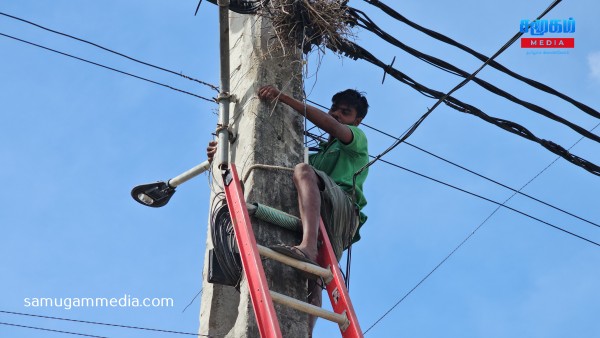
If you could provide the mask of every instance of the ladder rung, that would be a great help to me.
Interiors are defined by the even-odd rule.
[[[337,323],[343,332],[350,324],[350,323],[345,313],[341,314],[325,310],[319,307],[296,299],[270,290],[270,294],[273,301],[297,310]]]
[[[332,272],[329,270],[316,265],[301,261],[284,255],[266,247],[257,244],[260,255],[276,260],[282,263],[306,272],[323,278],[325,283],[329,283],[333,278]]]

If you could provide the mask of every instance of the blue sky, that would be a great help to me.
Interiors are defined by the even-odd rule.
[[[205,175],[181,186],[167,208],[149,209],[136,204],[128,194],[133,185],[169,178],[204,160],[204,149],[217,122],[215,105],[174,91],[0,37],[0,177],[4,185],[0,200],[0,274],[1,310],[189,332],[198,330],[199,299],[182,312],[201,287],[209,191]],[[468,242],[366,336],[376,337],[599,337],[596,314],[600,312],[600,248],[505,209],[496,213]],[[497,207],[492,204],[381,163],[372,167],[365,189],[369,219],[353,252],[351,293],[363,330],[370,326],[430,271]],[[205,2],[195,18],[196,1],[21,1],[3,1],[0,11],[88,40],[141,59],[218,85],[217,7]],[[408,141],[512,187],[520,188],[557,157],[538,145],[475,118],[440,105]],[[510,69],[537,80],[600,110],[600,49],[597,1],[563,1],[547,18],[576,18],[575,47],[565,55],[530,55],[516,43],[496,60]],[[415,22],[445,34],[485,54],[492,54],[518,31],[520,19],[532,19],[548,6],[550,1],[467,1],[387,1],[390,6]],[[346,59],[328,52],[321,61],[318,75],[307,78],[310,99],[327,105],[332,94],[349,86],[366,92],[372,107],[364,122],[398,136],[435,102],[389,77],[381,84],[382,71],[365,62]],[[595,196],[600,187],[599,178],[561,159],[528,186],[524,192],[599,224],[600,217]],[[162,72],[1,16],[0,31],[211,98],[214,92],[191,81]],[[491,115],[520,123],[537,135],[568,148],[582,137],[570,129],[490,93],[471,83],[454,95]],[[498,201],[503,201],[513,193],[404,145],[400,145],[384,159]],[[481,63],[470,55],[434,40],[384,15],[375,8],[356,0],[349,3],[364,10],[385,30],[412,47],[444,59],[472,73]],[[357,30],[357,42],[388,63],[396,55],[395,66],[422,84],[448,92],[460,79],[430,66],[385,43],[365,31]],[[173,308],[26,308],[25,297],[122,297],[126,294],[135,297],[173,297]],[[533,102],[589,130],[600,122],[558,98],[543,93],[487,67],[480,77],[527,101]],[[0,322],[112,337],[163,337],[172,335],[31,318],[0,314]],[[599,229],[518,195],[508,205],[598,242]],[[571,152],[594,163],[600,163],[599,144],[584,138]],[[1,337],[59,337],[65,335],[0,325]],[[372,155],[391,145],[391,139],[366,129]],[[319,321],[317,336],[337,336],[336,326]],[[314,56],[308,66],[311,73],[318,67]]]

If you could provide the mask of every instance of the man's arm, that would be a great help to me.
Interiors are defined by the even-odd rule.
[[[353,134],[349,127],[339,122],[330,115],[313,106],[307,105],[281,92],[273,86],[265,86],[259,89],[258,95],[260,99],[273,101],[277,99],[281,102],[289,106],[304,117],[306,107],[306,118],[321,129],[330,134],[331,137],[339,139],[343,144],[349,144],[353,139]]]
[[[209,163],[212,163],[215,153],[216,155],[217,147],[217,141],[210,141],[207,147],[207,155]]]

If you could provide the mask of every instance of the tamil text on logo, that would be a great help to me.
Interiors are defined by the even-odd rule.
[[[541,37],[547,34],[558,34],[562,35],[574,33],[576,26],[574,18],[570,18],[565,20],[548,20],[544,19],[531,21],[527,20],[521,20],[520,25],[520,31],[525,34],[529,33],[530,35],[536,37],[526,38],[521,38],[521,48],[574,48],[575,40],[573,37],[554,37]]]

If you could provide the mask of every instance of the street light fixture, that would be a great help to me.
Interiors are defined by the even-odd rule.
[[[166,205],[175,192],[175,188],[190,179],[210,169],[210,162],[207,160],[185,172],[165,182],[164,181],[147,184],[139,185],[133,188],[131,192],[133,199],[143,205],[156,208]]]
[[[144,205],[151,207],[161,207],[167,204],[172,195],[175,193],[175,189],[176,188],[169,186],[168,182],[158,182],[136,186],[131,192],[132,197],[138,202]]]

